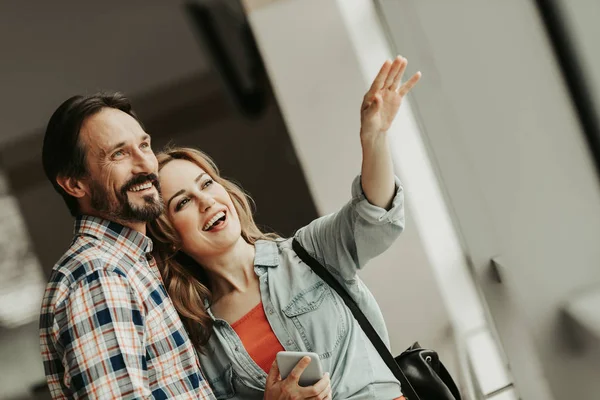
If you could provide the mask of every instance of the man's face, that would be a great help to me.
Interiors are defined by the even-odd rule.
[[[122,111],[111,108],[105,108],[86,120],[82,126],[80,136],[81,142],[85,150],[88,175],[85,179],[90,207],[107,219],[120,221],[150,222],[162,213],[162,204],[159,193],[159,183],[157,178],[158,162],[151,148],[150,137],[133,117]]]

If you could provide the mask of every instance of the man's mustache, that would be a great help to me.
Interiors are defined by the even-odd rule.
[[[124,196],[132,187],[150,182],[156,187],[159,192],[160,190],[160,184],[158,178],[156,174],[149,174],[137,175],[133,177],[125,184],[123,186],[121,191]]]

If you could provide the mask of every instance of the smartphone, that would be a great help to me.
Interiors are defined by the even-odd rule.
[[[287,377],[302,358],[307,356],[311,358],[311,362],[303,372],[299,380],[299,386],[311,386],[318,382],[324,375],[318,354],[311,352],[302,352],[282,351],[277,353],[276,358],[282,380],[287,378]]]

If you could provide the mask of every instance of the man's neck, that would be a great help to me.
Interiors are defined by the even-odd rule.
[[[148,223],[139,221],[130,221],[117,219],[113,217],[107,216],[100,213],[89,210],[83,214],[92,216],[97,217],[120,224],[128,228],[136,231],[142,233],[140,234],[146,235],[147,230],[146,228]]]
[[[146,228],[147,224],[144,222],[121,221],[120,221],[115,221],[131,229],[141,233],[146,236]]]

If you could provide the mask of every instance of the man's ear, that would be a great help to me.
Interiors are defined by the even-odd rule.
[[[65,192],[71,196],[77,198],[81,198],[85,196],[87,192],[86,191],[86,185],[82,181],[82,180],[71,177],[58,176],[56,179],[58,184],[62,187]]]

